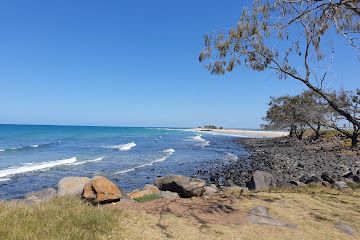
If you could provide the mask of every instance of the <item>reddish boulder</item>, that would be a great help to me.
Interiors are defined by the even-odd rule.
[[[102,176],[94,176],[85,186],[81,197],[95,204],[104,203],[115,202],[120,200],[120,199],[126,197],[121,195],[121,193],[117,186],[112,182],[106,178]]]

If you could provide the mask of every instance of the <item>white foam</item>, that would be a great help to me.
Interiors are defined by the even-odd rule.
[[[33,148],[40,147],[38,145],[31,145],[29,146]]]
[[[51,168],[59,165],[70,164],[76,162],[76,158],[72,156],[72,158],[54,161],[38,163],[33,163],[23,164],[22,166],[14,167],[8,169],[2,170],[0,170],[0,178],[21,173],[23,173],[40,170]]]
[[[238,160],[238,156],[235,155],[231,153],[226,152],[228,159],[233,160],[231,161],[235,161]]]
[[[163,151],[160,152],[167,153],[166,156],[163,157],[155,160],[153,161],[152,162],[137,166],[137,167],[121,171],[120,171],[114,174],[122,174],[134,171],[137,169],[147,166],[150,166],[157,162],[162,162],[164,161],[174,153],[176,151],[173,149],[167,149]]]
[[[136,146],[135,142],[133,142],[129,143],[120,145],[110,146],[104,148],[116,148],[120,150],[121,151],[127,151],[131,149],[131,148]]]
[[[97,158],[92,160],[88,160],[80,162],[76,162],[71,165],[79,165],[87,163],[96,162],[103,160],[103,157],[99,157],[101,158]]]
[[[8,178],[0,178],[0,182],[10,181],[12,179]]]
[[[201,134],[197,134],[196,136],[189,137],[190,140],[197,142],[198,145],[202,147],[208,146],[210,143],[210,141],[208,141],[204,139],[203,139]]]
[[[171,148],[172,149],[168,149],[161,152],[167,153],[167,154],[166,156],[159,159],[152,161],[155,162],[160,162],[164,161],[169,157],[175,152],[175,150]]]
[[[4,152],[5,150],[4,149],[0,149],[0,152]]]

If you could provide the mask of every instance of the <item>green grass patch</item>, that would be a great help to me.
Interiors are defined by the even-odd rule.
[[[359,189],[360,191],[360,184],[359,183],[349,182],[348,181],[347,186],[353,189]]]
[[[151,201],[162,198],[160,195],[153,193],[154,194],[147,195],[143,197],[135,198],[134,200],[140,203],[143,202]]]
[[[2,239],[97,239],[112,232],[116,228],[122,227],[115,224],[126,215],[120,210],[113,210],[91,206],[85,203],[81,200],[73,197],[63,197],[61,198],[56,198],[51,201],[40,204],[33,207],[25,206],[12,206],[4,202],[0,202],[0,235]]]

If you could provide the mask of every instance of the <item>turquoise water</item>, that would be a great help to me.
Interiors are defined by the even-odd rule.
[[[153,128],[109,127],[50,126],[18,125],[0,125],[0,199],[18,198],[31,191],[37,191],[49,187],[56,187],[57,183],[61,178],[69,176],[79,176],[92,177],[100,174],[110,179],[117,185],[128,191],[140,188],[146,183],[153,183],[156,177],[171,174],[180,174],[193,177],[199,169],[205,169],[216,163],[236,160],[238,155],[242,154],[243,150],[233,146],[233,136],[226,136],[203,132],[192,132],[179,129]]]

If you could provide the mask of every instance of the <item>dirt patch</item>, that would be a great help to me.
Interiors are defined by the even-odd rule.
[[[189,219],[193,224],[217,224],[229,226],[232,225],[240,225],[248,223],[247,218],[248,214],[247,213],[235,208],[236,203],[240,200],[222,197],[220,196],[216,195],[210,198],[200,197],[173,199],[162,199],[141,203],[135,203],[119,202],[116,204],[109,204],[104,207],[122,209],[128,211],[143,211],[154,216],[159,218],[159,221],[165,215],[174,215],[178,217]]]

